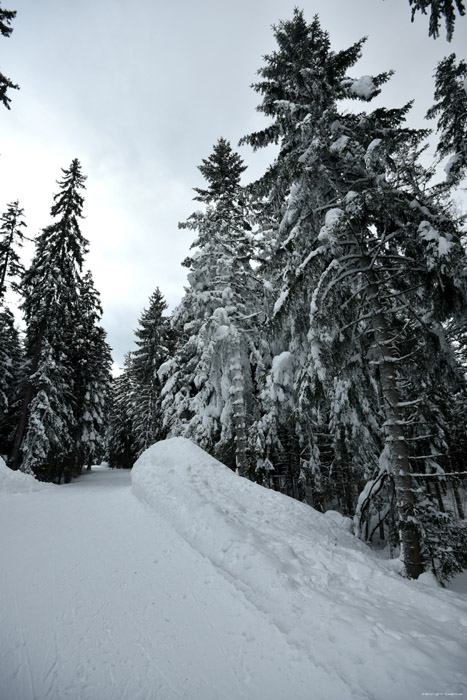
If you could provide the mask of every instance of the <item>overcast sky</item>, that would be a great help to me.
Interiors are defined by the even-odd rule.
[[[318,13],[336,51],[347,47],[363,36],[368,36],[363,58],[352,72],[353,77],[395,69],[396,73],[377,102],[397,107],[414,98],[412,125],[425,126],[423,116],[432,102],[434,66],[442,57],[454,51],[462,59],[467,45],[467,18],[458,21],[453,42],[428,39],[427,17],[418,16],[411,25],[409,0],[223,0],[2,0],[2,7],[18,10],[10,39],[0,38],[0,70],[21,86],[21,91],[10,91],[12,111],[0,110],[0,207],[3,212],[7,203],[18,198],[25,211],[29,235],[33,236],[50,221],[49,212],[62,170],[77,156],[88,178],[82,231],[90,241],[89,263],[104,306],[103,323],[117,363],[121,366],[124,353],[133,347],[133,331],[152,291],[158,286],[172,309],[182,297],[186,271],[180,263],[187,254],[193,234],[176,226],[197,208],[191,188],[203,184],[197,165],[210,154],[214,143],[222,136],[236,145],[240,137],[258,128],[264,120],[255,110],[260,98],[250,87],[263,56],[276,48],[271,26],[282,19],[291,19],[295,4],[303,8],[308,21]],[[248,166],[244,181],[255,179],[264,169],[271,154],[253,154],[248,147],[238,149]]]

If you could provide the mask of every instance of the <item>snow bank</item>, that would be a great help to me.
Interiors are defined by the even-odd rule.
[[[13,471],[5,464],[4,460],[0,456],[0,493],[29,493],[33,491],[38,491],[50,488],[51,484],[47,484],[37,481],[34,476],[18,471]]]
[[[185,438],[173,438],[153,445],[137,461],[132,471],[133,492],[162,516],[186,542],[210,561],[229,582],[286,637],[288,644],[318,667],[342,680],[346,698],[362,698],[411,700],[423,693],[467,693],[465,670],[465,634],[467,630],[467,602],[459,596],[420,582],[406,581],[350,534],[340,518],[320,514],[304,504],[241,478]],[[325,688],[313,692],[314,697],[327,698]]]

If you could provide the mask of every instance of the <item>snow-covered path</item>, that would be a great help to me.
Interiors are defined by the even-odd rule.
[[[129,471],[97,470],[66,486],[28,495],[3,496],[0,509],[1,556],[0,593],[0,700],[189,700],[310,698],[310,684],[320,680],[316,669],[304,667],[275,627],[249,605],[204,556],[197,553],[173,531],[168,523],[138,501],[131,492]],[[336,692],[346,690],[336,678]],[[7,498],[14,500],[14,509],[7,508]]]
[[[45,486],[32,493],[3,493],[0,474],[0,700],[335,700],[409,700],[431,693],[467,694],[466,671],[467,602],[464,597],[400,578],[331,520],[304,505],[240,479],[189,442],[176,438],[149,449],[133,472],[133,492],[129,472],[96,468],[76,482],[62,487]]]

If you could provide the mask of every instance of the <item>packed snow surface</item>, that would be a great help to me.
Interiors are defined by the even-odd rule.
[[[242,479],[187,440],[178,437],[154,445],[141,456],[132,471],[132,490],[128,472],[96,468],[73,484],[22,493],[0,492],[0,529],[2,565],[0,577],[0,700],[297,700],[412,700],[426,694],[467,693],[466,663],[467,602],[465,596],[436,588],[428,575],[425,582],[407,582],[348,532],[348,521],[334,513],[322,515],[307,506]]]

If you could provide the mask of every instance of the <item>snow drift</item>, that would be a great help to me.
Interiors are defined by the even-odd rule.
[[[38,491],[54,487],[50,484],[47,484],[40,482],[32,475],[26,474],[20,471],[13,471],[5,464],[4,460],[0,456],[0,492],[7,493],[29,493],[33,491]]]
[[[154,445],[142,454],[132,470],[132,491],[168,522],[178,534],[215,567],[255,609],[270,620],[300,656],[305,655],[317,670],[317,686],[309,697],[326,698],[326,688],[319,683],[319,670],[334,675],[341,684],[342,698],[412,699],[422,693],[467,693],[465,666],[465,635],[467,631],[467,605],[465,599],[450,592],[401,578],[390,563],[380,559],[363,544],[346,531],[346,521],[320,514],[306,505],[241,478],[185,438],[173,438]]]

